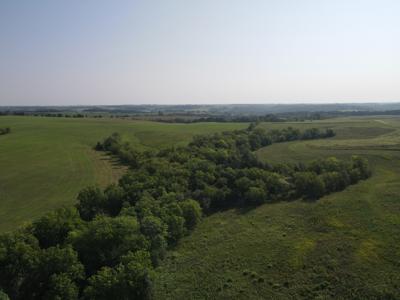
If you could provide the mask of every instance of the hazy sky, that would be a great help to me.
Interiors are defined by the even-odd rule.
[[[400,0],[253,0],[181,0],[138,1],[62,0],[0,0],[0,105],[120,104],[229,103],[332,102],[400,101]]]

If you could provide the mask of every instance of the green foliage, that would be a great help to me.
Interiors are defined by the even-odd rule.
[[[52,247],[41,251],[41,256],[39,268],[39,275],[32,281],[38,286],[33,286],[33,292],[37,295],[37,299],[42,299],[42,297],[46,299],[72,299],[77,295],[78,289],[78,282],[84,279],[84,274],[83,265],[79,262],[77,254],[69,245],[66,248]]]
[[[299,196],[303,195],[307,199],[314,200],[319,198],[324,195],[325,191],[325,186],[324,181],[313,172],[299,172],[295,174],[294,182]]]
[[[107,205],[106,202],[106,198],[103,192],[97,187],[88,187],[80,192],[77,198],[78,199],[78,203],[76,206],[79,212],[82,219],[86,221],[92,220],[96,215],[100,214],[105,213],[105,209]]]
[[[186,231],[185,223],[185,219],[182,215],[182,212],[178,212],[177,214],[172,213],[165,216],[164,220],[167,225],[168,231],[168,235],[167,239],[169,244],[175,244],[182,238]],[[181,208],[178,205],[179,209]]]
[[[56,274],[51,276],[49,282],[49,286],[43,298],[51,300],[71,300],[79,298],[79,290],[77,285],[70,279],[68,275],[62,273],[60,274]]]
[[[150,258],[148,253],[144,251],[138,251],[136,252],[131,252],[121,258],[121,263],[114,268],[105,267],[89,278],[89,285],[85,290],[84,294],[86,299],[97,299],[101,300],[116,299],[126,300],[131,299],[150,299],[150,282],[152,274],[152,267]]]
[[[159,218],[151,215],[144,217],[141,221],[141,230],[142,232],[150,242],[150,250],[153,263],[157,265],[160,260],[164,257],[167,247],[167,225]]]
[[[179,203],[180,207],[182,210],[183,217],[185,220],[185,226],[190,230],[194,228],[197,225],[201,218],[202,212],[201,214],[201,209],[200,205],[195,201],[190,199]]]
[[[56,247],[52,247],[45,249],[41,249],[37,240],[30,233],[21,231],[16,233],[4,235],[0,237],[0,287],[13,299],[41,299],[45,298],[51,293],[54,297],[63,295],[57,289],[56,281],[58,282],[63,278],[64,282],[68,282],[69,289],[75,291],[78,289],[77,283],[84,278],[83,267],[79,261],[76,252],[69,246],[64,248]]]
[[[7,294],[5,294],[1,289],[0,292],[0,300],[9,300],[9,298]]]
[[[80,192],[77,199],[76,209],[62,209],[49,214],[35,222],[20,234],[5,236],[0,249],[0,264],[6,272],[4,278],[0,277],[0,286],[12,297],[18,299],[31,295],[36,299],[70,299],[82,295],[89,299],[144,299],[150,297],[152,270],[159,265],[169,247],[176,245],[181,237],[193,230],[200,221],[203,214],[210,214],[217,210],[241,206],[254,206],[270,201],[291,199],[296,195],[308,199],[316,199],[327,193],[346,186],[352,181],[368,178],[368,162],[359,158],[353,158],[351,162],[341,162],[333,158],[309,165],[288,165],[284,168],[275,168],[258,160],[252,151],[272,143],[306,139],[325,138],[328,134],[312,129],[303,133],[296,129],[289,128],[267,132],[253,124],[246,129],[205,136],[196,136],[188,146],[164,149],[157,152],[138,152],[118,134],[113,134],[97,145],[96,149],[108,151],[117,156],[131,168],[117,184],[111,185],[103,190],[98,187],[88,187]],[[338,170],[341,178],[349,179],[339,184]]]
[[[113,184],[105,188],[104,195],[106,199],[105,210],[110,216],[115,216],[119,214],[123,206],[123,205],[125,198],[125,192],[120,186]]]
[[[40,250],[38,242],[34,237],[21,231],[18,231],[12,234],[5,234],[0,237],[0,287],[13,299],[23,299],[24,295],[29,295],[29,293],[33,292],[32,282],[31,280],[34,273],[38,268],[40,264]]]
[[[4,127],[6,128],[0,128],[0,135],[3,135],[7,134],[11,132],[11,129],[8,127]]]
[[[135,167],[137,167],[139,163],[140,159],[140,153],[136,150],[128,143],[122,141],[122,136],[118,133],[113,133],[110,137],[106,138],[102,143],[98,142],[95,147],[96,150],[103,151],[108,151],[113,154],[119,157],[121,162],[129,164]]]
[[[167,234],[167,227],[162,221],[160,218],[153,216],[147,216],[142,219],[141,224],[141,230],[144,235],[151,239],[153,239],[159,235],[163,236],[164,238]]]
[[[113,218],[102,216],[98,216],[91,222],[81,229],[70,233],[70,241],[74,248],[78,253],[80,259],[84,265],[87,274],[92,274],[104,266],[108,266],[112,267],[118,264],[121,257],[131,251],[145,250],[149,248],[149,243],[140,231],[140,226],[135,217],[127,216],[120,216]]]
[[[70,232],[82,226],[83,223],[76,209],[74,208],[61,208],[49,213],[37,220],[33,222],[30,228],[31,232],[37,239],[39,243],[42,248],[47,248],[51,246],[63,245]]]
[[[357,156],[353,156],[352,159],[352,169],[355,169],[359,171],[359,179],[366,179],[371,176],[371,171],[367,160],[364,158]]]
[[[81,191],[78,196],[78,202],[76,206],[82,219],[86,221],[90,221],[97,215],[102,214],[106,214],[111,216],[115,216],[119,214],[123,206],[125,198],[125,191],[120,187],[116,185],[112,184],[105,189],[104,192],[98,187],[89,187]]]
[[[265,190],[261,187],[250,187],[244,194],[244,200],[246,204],[251,205],[259,205],[265,202],[267,196]]]

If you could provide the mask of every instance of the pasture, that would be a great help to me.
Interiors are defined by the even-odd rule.
[[[95,185],[105,186],[118,180],[124,172],[124,167],[103,154],[93,150],[93,146],[100,140],[115,132],[121,133],[124,139],[141,149],[154,147],[158,148],[186,143],[196,134],[243,128],[246,124],[218,124],[214,123],[200,124],[172,124],[104,118],[100,119],[89,119],[6,116],[0,118],[0,127],[11,127],[11,134],[0,136],[0,232],[11,230],[24,223],[40,216],[46,212],[64,205],[71,205],[75,203],[77,193],[86,186]]]
[[[264,123],[259,125],[268,129],[291,125],[298,128],[312,127],[333,128],[338,135],[331,139],[293,142],[277,144],[261,149],[256,153],[260,159],[273,163],[307,161],[320,157],[334,156],[345,158],[355,154],[362,155],[368,158],[373,168],[373,177],[339,192],[326,196],[316,202],[295,201],[267,204],[247,211],[229,210],[206,217],[191,235],[185,238],[167,257],[159,268],[155,288],[155,299],[396,299],[400,297],[400,124],[400,119],[388,117],[368,118],[348,118],[288,124]]]
[[[373,170],[372,177],[343,191],[326,196],[316,202],[294,201],[266,204],[250,210],[229,210],[206,217],[190,235],[182,239],[176,247],[168,252],[166,258],[157,269],[154,285],[154,295],[156,299],[331,299],[394,299],[400,297],[400,127],[400,118],[379,116],[364,118],[340,118],[320,121],[292,123],[262,123],[258,126],[270,129],[291,126],[301,129],[314,127],[334,129],[337,135],[330,139],[278,143],[261,149],[256,152],[259,159],[272,163],[308,161],[321,157],[336,156],[345,159],[355,154],[368,157]],[[95,143],[114,132],[119,132],[124,139],[140,149],[160,148],[187,143],[194,135],[243,128],[248,124],[218,123],[170,124],[114,119],[87,119],[20,117],[0,117],[0,127],[11,127],[12,133],[0,137],[0,231],[10,230],[57,207],[74,204],[77,193],[86,186],[95,184],[104,186],[117,180],[126,170],[115,160],[92,150]]]

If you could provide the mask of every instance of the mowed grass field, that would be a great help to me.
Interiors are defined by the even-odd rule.
[[[373,176],[369,179],[340,192],[329,195],[315,202],[298,201],[270,203],[248,211],[229,210],[206,217],[190,236],[185,237],[182,241],[167,257],[159,268],[155,285],[155,299],[400,299],[400,118],[379,116],[364,118],[345,118],[306,123],[264,123],[259,126],[267,128],[285,127],[289,125],[299,128],[314,127],[334,129],[338,135],[333,139],[304,141],[276,144],[257,151],[258,158],[272,163],[306,161],[321,157],[336,156],[345,159],[354,154],[362,155],[368,158],[372,166]]]
[[[246,127],[246,124],[220,124],[212,123],[187,125],[183,124],[167,124],[151,122],[114,119],[84,119],[6,116],[0,118],[0,128],[11,127],[11,134],[0,136],[0,232],[11,230],[42,215],[46,212],[64,205],[71,205],[75,203],[77,194],[80,190],[89,185],[105,186],[118,180],[126,169],[105,155],[93,150],[93,146],[100,140],[115,132],[121,133],[124,139],[134,144],[141,149],[154,147],[158,148],[187,143],[196,134],[201,134]]]

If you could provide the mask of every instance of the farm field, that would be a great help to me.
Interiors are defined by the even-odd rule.
[[[246,211],[230,210],[206,217],[190,236],[185,237],[174,250],[168,253],[167,257],[159,268],[155,286],[155,299],[400,299],[400,118],[381,117],[335,119],[306,123],[264,123],[259,126],[266,128],[278,128],[290,125],[297,128],[315,127],[332,128],[338,133],[333,139],[279,143],[259,150],[257,154],[260,159],[273,163],[307,161],[320,157],[334,156],[344,158],[357,154],[368,158],[373,170],[372,177],[341,192],[330,194],[315,202],[296,201],[267,204]]]
[[[310,161],[317,158],[335,156],[344,160],[355,154],[368,158],[373,170],[372,177],[340,192],[328,195],[315,202],[295,201],[267,204],[248,210],[229,210],[206,217],[190,235],[183,238],[176,247],[168,251],[165,259],[157,269],[153,286],[155,299],[378,299],[398,299],[400,295],[400,118],[380,116],[379,117],[341,118],[309,122],[263,123],[258,126],[268,129],[291,127],[302,129],[317,127],[321,129],[332,128],[337,134],[334,138],[273,144],[256,152],[259,159],[270,163]],[[172,124],[114,119],[88,119],[21,117],[0,117],[0,127],[11,127],[11,134],[0,136],[0,231],[8,231],[55,208],[75,203],[76,194],[86,186],[96,184],[104,186],[117,180],[126,171],[118,162],[92,149],[95,143],[114,132],[119,132],[124,140],[128,141],[140,149],[160,148],[187,143],[194,135],[245,128],[247,123],[212,123]]]
[[[158,148],[167,146],[183,144],[189,141],[193,135],[245,127],[245,124],[219,124],[213,123],[184,125],[186,124],[168,124],[116,119],[85,119],[6,116],[0,118],[0,127],[10,127],[12,132],[8,135],[0,136],[0,232],[11,230],[24,223],[40,216],[46,212],[64,205],[71,205],[75,203],[77,193],[86,186],[96,184],[102,186],[115,182],[124,172],[124,168],[103,154],[93,150],[93,146],[100,140],[115,132],[119,132],[125,140],[131,142],[139,148]]]

